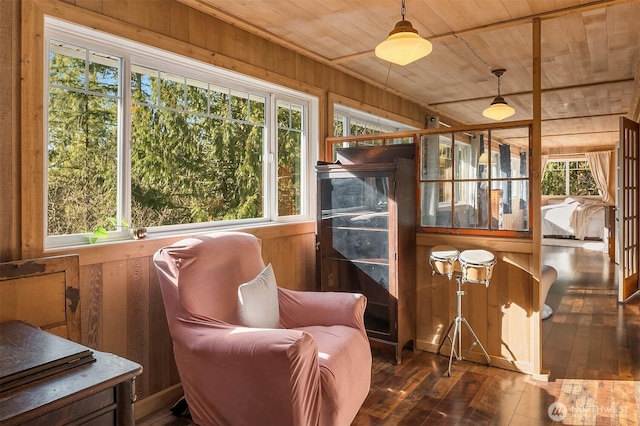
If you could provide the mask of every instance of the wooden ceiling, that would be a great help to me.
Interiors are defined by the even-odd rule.
[[[464,124],[490,122],[481,114],[496,95],[497,81],[490,69],[507,68],[502,78],[501,93],[517,112],[510,120],[532,119],[532,19],[538,16],[542,22],[542,108],[543,152],[568,152],[613,148],[618,141],[619,116],[637,117],[640,93],[640,0],[406,0],[406,19],[426,38],[433,43],[433,52],[428,56],[404,67],[392,65],[376,57],[372,51],[401,18],[399,0],[179,0],[184,3],[255,34],[259,35],[431,109],[445,118]]]

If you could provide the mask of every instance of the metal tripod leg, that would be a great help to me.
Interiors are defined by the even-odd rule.
[[[459,360],[461,359],[461,342],[460,335],[461,331],[460,318],[456,316],[450,325],[446,333],[439,346],[438,350],[438,354],[440,354],[442,346],[447,339],[451,342],[451,350],[449,356],[448,371],[448,375],[451,376],[451,369],[453,357]],[[453,337],[451,337],[450,332],[452,327],[454,328]],[[456,344],[458,345],[458,349],[456,351]]]
[[[456,321],[455,317],[451,322],[446,332],[439,345],[437,353],[440,354],[441,349],[447,338],[451,343],[453,347],[453,342],[449,334],[451,330],[454,326],[456,322]]]
[[[466,325],[469,331],[472,335],[474,339],[474,340],[468,349],[463,358],[467,355],[473,346],[477,344],[479,346],[483,353],[487,361],[487,364],[490,366],[491,361],[489,356],[487,352],[470,325],[467,321],[466,318],[462,317],[462,320]]]
[[[455,318],[455,324],[454,331],[451,348],[451,352],[449,357],[448,370],[448,376],[451,377],[451,370],[452,362],[454,355],[459,361],[461,354],[461,328],[459,318]],[[456,351],[455,347],[457,342],[458,344],[458,350]]]
[[[453,357],[455,356],[457,360],[464,359],[474,345],[478,345],[481,349],[484,355],[487,360],[487,364],[490,365],[490,358],[484,347],[466,319],[462,314],[462,305],[461,307],[462,297],[465,293],[465,292],[461,290],[462,281],[460,277],[456,277],[457,289],[456,293],[457,297],[457,309],[456,316],[448,327],[447,331],[440,344],[438,350],[439,355],[444,342],[448,339],[451,344],[451,351],[449,356],[448,371],[448,375],[451,376],[451,369]],[[462,355],[462,328],[461,323],[464,323],[474,339],[474,340],[464,355]],[[453,337],[451,337],[450,332],[452,327],[454,328]]]

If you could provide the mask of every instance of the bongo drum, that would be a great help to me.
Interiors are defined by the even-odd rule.
[[[480,250],[466,250],[459,254],[459,260],[458,258],[461,267],[462,277],[462,281],[466,282],[484,284],[488,286],[491,278],[494,266],[496,262],[495,256],[489,251],[478,249]]]
[[[446,276],[451,279],[454,269],[454,264],[458,258],[459,251],[453,247],[445,245],[439,245],[433,247],[430,252],[430,264],[432,268],[432,274],[435,275],[436,273],[440,275]]]
[[[438,349],[438,353],[440,353],[444,343],[448,340],[451,344],[451,348],[449,356],[448,375],[451,376],[452,361],[454,357],[459,360],[464,359],[471,349],[477,345],[487,361],[487,365],[491,365],[491,359],[481,342],[462,312],[462,296],[467,293],[461,288],[465,282],[474,283],[481,283],[488,287],[496,260],[494,255],[488,251],[479,249],[477,250],[465,250],[457,255],[457,259],[460,264],[461,274],[456,278],[457,283],[456,300],[457,304],[456,317],[453,319],[440,343]],[[465,354],[462,351],[462,333],[463,323],[473,339]],[[433,251],[439,248],[437,245]]]

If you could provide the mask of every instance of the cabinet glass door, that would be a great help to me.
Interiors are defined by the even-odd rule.
[[[320,204],[321,286],[323,291],[346,291],[363,293],[367,298],[367,308],[365,314],[365,325],[370,336],[387,340],[395,336],[395,323],[391,323],[391,318],[395,318],[395,290],[390,288],[389,263],[389,176],[378,173],[363,173],[356,175],[345,173],[320,174]]]

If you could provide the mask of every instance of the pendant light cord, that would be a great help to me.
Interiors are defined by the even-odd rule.
[[[405,19],[406,9],[405,0],[402,0],[401,8],[401,12],[402,20],[403,22]]]
[[[463,42],[472,53],[486,66],[491,70],[492,68],[480,55],[464,38],[454,33],[453,35],[459,40]]]
[[[384,96],[388,87],[388,83],[390,74],[390,71],[392,63],[390,61],[389,64],[387,74],[385,81],[385,83],[380,102],[377,125],[380,126],[381,115],[383,100],[384,100]],[[403,2],[404,4],[404,0],[403,0]]]

